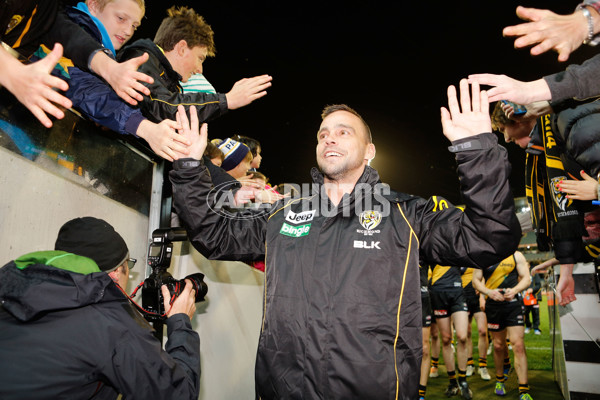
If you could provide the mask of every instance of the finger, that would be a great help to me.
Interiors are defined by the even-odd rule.
[[[172,143],[168,146],[175,150],[179,151],[183,151],[187,152],[187,146],[190,144],[186,137],[182,135],[175,133],[171,135],[171,141]]]
[[[132,60],[127,61],[136,66],[136,69],[144,63],[149,59],[149,57],[148,53],[145,53],[140,56],[130,59]]]
[[[580,171],[580,176],[585,180],[597,181],[595,179],[590,176],[583,170]]]
[[[56,43],[53,48],[53,49],[46,57],[39,61],[49,74],[54,68],[59,61],[63,54],[63,48],[60,43]]]
[[[451,117],[449,112],[445,107],[441,107],[440,110],[442,127],[444,132],[449,128],[451,127],[452,122]]]
[[[134,98],[138,101],[142,101],[143,99],[143,93],[145,93],[144,89],[148,89],[145,86],[136,81],[133,81],[130,87],[128,88],[127,89],[130,96]]]
[[[48,88],[44,91],[43,95],[46,99],[65,108],[71,108],[72,104],[71,100],[57,92],[49,88]]]
[[[470,74],[472,75],[468,75],[468,79],[469,83],[474,83],[472,82],[476,81],[481,85],[493,86],[497,86],[498,84],[499,79],[497,75],[491,74]]]
[[[182,129],[185,130],[189,130],[190,128],[189,122],[185,108],[181,105],[179,105],[177,114],[179,115],[178,121],[180,124]]]
[[[469,85],[467,80],[462,78],[459,85],[460,89],[460,100],[461,108],[463,113],[470,112],[471,110],[471,100],[469,90]]]
[[[129,104],[134,106],[137,105],[137,101],[130,97],[129,94],[124,91],[119,91],[117,93],[120,98]]]
[[[63,80],[57,77],[56,77],[49,74],[44,77],[43,82],[46,85],[50,87],[56,88],[63,91],[67,91],[69,87],[66,81]]]
[[[448,110],[450,114],[450,118],[454,119],[455,118],[459,115],[460,115],[460,111],[458,103],[457,94],[456,89],[454,85],[450,85],[452,86],[449,86],[447,91],[448,101]]]
[[[55,117],[55,118],[60,119],[64,118],[64,112],[52,103],[46,99],[45,98],[41,98],[37,103],[36,105],[44,112],[50,114]]]
[[[471,84],[472,102],[471,100],[472,107],[472,111],[475,112],[480,112],[481,110],[480,95],[480,88],[478,83],[476,82],[475,82]]]
[[[190,106],[190,127],[194,132],[198,132],[199,128],[199,120],[196,108],[195,106]]]
[[[490,102],[488,97],[488,93],[486,90],[482,90],[481,92],[480,90],[480,111],[485,114],[489,116],[489,108]]]
[[[39,106],[30,106],[28,108],[33,115],[47,128],[51,128],[52,126],[52,122],[46,115]]]
[[[165,284],[161,286],[161,291],[163,298],[163,303],[165,311],[168,311],[170,307],[170,298],[171,296],[169,291]]]

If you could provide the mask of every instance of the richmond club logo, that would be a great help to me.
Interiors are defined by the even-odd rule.
[[[557,185],[560,181],[568,179],[564,176],[559,176],[561,177],[556,177],[551,179],[551,183],[553,198],[556,203],[562,212],[566,211],[567,206],[571,206],[572,200],[566,198],[566,194],[561,192],[557,189]]]
[[[380,223],[382,219],[382,214],[378,211],[369,210],[361,213],[359,217],[359,222],[366,230],[370,231],[376,228]]]

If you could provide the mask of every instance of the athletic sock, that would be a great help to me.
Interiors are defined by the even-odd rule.
[[[528,393],[529,391],[529,385],[527,384],[519,384],[519,394]]]
[[[487,367],[487,358],[479,357],[479,361],[478,363],[480,368],[485,367]]]
[[[436,367],[437,369],[439,362],[439,358],[436,358],[432,357],[431,360],[431,365],[432,367]]]
[[[459,383],[466,382],[466,371],[458,369],[458,381]]]
[[[505,379],[504,375],[496,375],[496,381],[500,383],[503,383]]]
[[[418,386],[419,390],[418,389],[419,396],[424,398],[426,395],[426,386],[420,385]]]
[[[467,361],[467,365],[475,366],[474,365],[474,361],[472,357],[469,357]]]
[[[456,373],[453,369],[453,371],[448,371],[448,376],[450,383],[451,384],[457,386],[458,386],[458,382],[456,378]]]

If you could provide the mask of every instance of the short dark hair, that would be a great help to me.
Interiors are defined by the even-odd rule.
[[[372,143],[372,136],[370,128],[366,122],[359,113],[350,107],[344,104],[336,104],[332,105],[327,105],[323,110],[321,115],[322,121],[328,116],[333,113],[339,111],[345,111],[350,113],[354,115],[359,118],[363,125],[367,134],[368,143]]]
[[[256,157],[257,155],[258,148],[261,148],[260,142],[258,140],[245,136],[240,135],[236,135],[232,137],[232,139],[244,144],[249,148],[251,153],[252,153],[253,157]]]
[[[176,44],[182,40],[186,41],[188,48],[192,49],[197,46],[206,47],[207,51],[207,56],[214,56],[216,52],[214,41],[214,33],[210,25],[207,24],[202,16],[198,15],[193,9],[186,7],[179,7],[173,6],[167,10],[167,16],[161,23],[157,31],[153,42],[167,52],[173,50]]]

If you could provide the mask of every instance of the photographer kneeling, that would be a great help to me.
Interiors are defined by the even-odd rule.
[[[75,218],[63,225],[59,232],[54,251],[33,252],[12,261],[0,269],[0,399],[117,399],[119,392],[125,399],[197,399],[199,394],[200,359],[199,336],[191,327],[191,319],[195,311],[194,295],[191,283],[186,280],[186,287],[175,301],[169,306],[169,290],[163,285],[162,292],[165,299],[166,321],[169,338],[164,351],[160,343],[153,335],[153,329],[131,304],[124,292],[133,263],[123,238],[105,221],[91,217]]]

